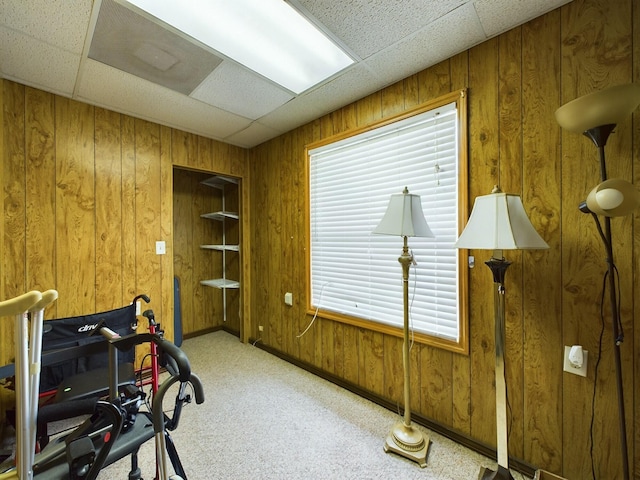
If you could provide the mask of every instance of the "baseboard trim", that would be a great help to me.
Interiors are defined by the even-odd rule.
[[[353,393],[401,415],[405,412],[401,406],[399,412],[396,404],[376,394],[313,365],[298,359],[254,339],[250,339],[249,342],[259,348],[315,375],[333,383]],[[494,448],[453,430],[425,416],[412,412],[411,417],[413,421],[463,446],[492,459],[497,460],[497,453]],[[536,468],[528,463],[509,457],[509,467],[533,479]]]
[[[191,332],[183,335],[183,339],[195,338],[203,335],[216,332],[221,330],[226,332],[239,338],[240,336],[239,332],[235,331],[223,325],[221,326],[216,326],[194,332]]]

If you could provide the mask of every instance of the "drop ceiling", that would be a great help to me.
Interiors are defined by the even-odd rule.
[[[290,4],[331,37],[355,60],[354,64],[318,85],[298,95],[287,90],[157,21],[131,9],[121,0],[0,0],[0,77],[80,101],[243,147],[252,147],[313,120],[567,3],[567,0],[290,0]]]

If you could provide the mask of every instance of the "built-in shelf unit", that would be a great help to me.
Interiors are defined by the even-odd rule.
[[[235,260],[238,261],[239,245],[236,239],[229,243],[228,238],[229,222],[238,222],[239,218],[238,212],[228,211],[226,208],[228,191],[230,187],[236,187],[238,183],[237,179],[230,177],[215,175],[201,182],[203,184],[220,190],[222,197],[222,210],[214,212],[200,214],[202,218],[219,222],[221,227],[221,236],[222,242],[219,244],[203,244],[199,246],[203,249],[206,249],[221,252],[222,274],[222,278],[206,279],[199,281],[203,285],[216,288],[222,290],[223,300],[223,310],[224,322],[227,318],[227,289],[239,289],[240,285],[239,280],[228,278],[227,265],[227,254],[235,255]],[[233,191],[237,196],[238,189],[234,188]]]

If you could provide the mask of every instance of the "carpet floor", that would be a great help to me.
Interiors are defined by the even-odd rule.
[[[230,480],[285,480],[346,479],[360,480],[411,479],[476,480],[481,466],[495,468],[495,462],[435,433],[419,427],[429,435],[431,444],[425,469],[399,455],[384,452],[383,445],[390,428],[402,418],[390,411],[286,362],[252,345],[243,344],[233,335],[220,331],[183,341],[182,348],[188,356],[194,373],[201,379],[205,390],[205,402],[199,406],[193,403],[184,408],[179,427],[171,434],[189,480],[219,479]],[[138,459],[145,479],[153,479],[155,468],[154,446],[152,440],[142,446]],[[100,472],[99,480],[126,479],[130,468],[129,461],[126,457]],[[514,480],[528,478],[513,471]]]

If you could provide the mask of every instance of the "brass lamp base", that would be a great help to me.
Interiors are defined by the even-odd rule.
[[[484,467],[481,468],[479,473],[478,480],[514,480],[509,470],[501,466],[498,466],[498,470],[494,471]]]
[[[392,452],[405,457],[418,463],[421,468],[427,467],[426,460],[430,443],[429,437],[410,425],[408,426],[401,422],[396,424],[392,429],[386,439],[384,447],[385,452]]]

